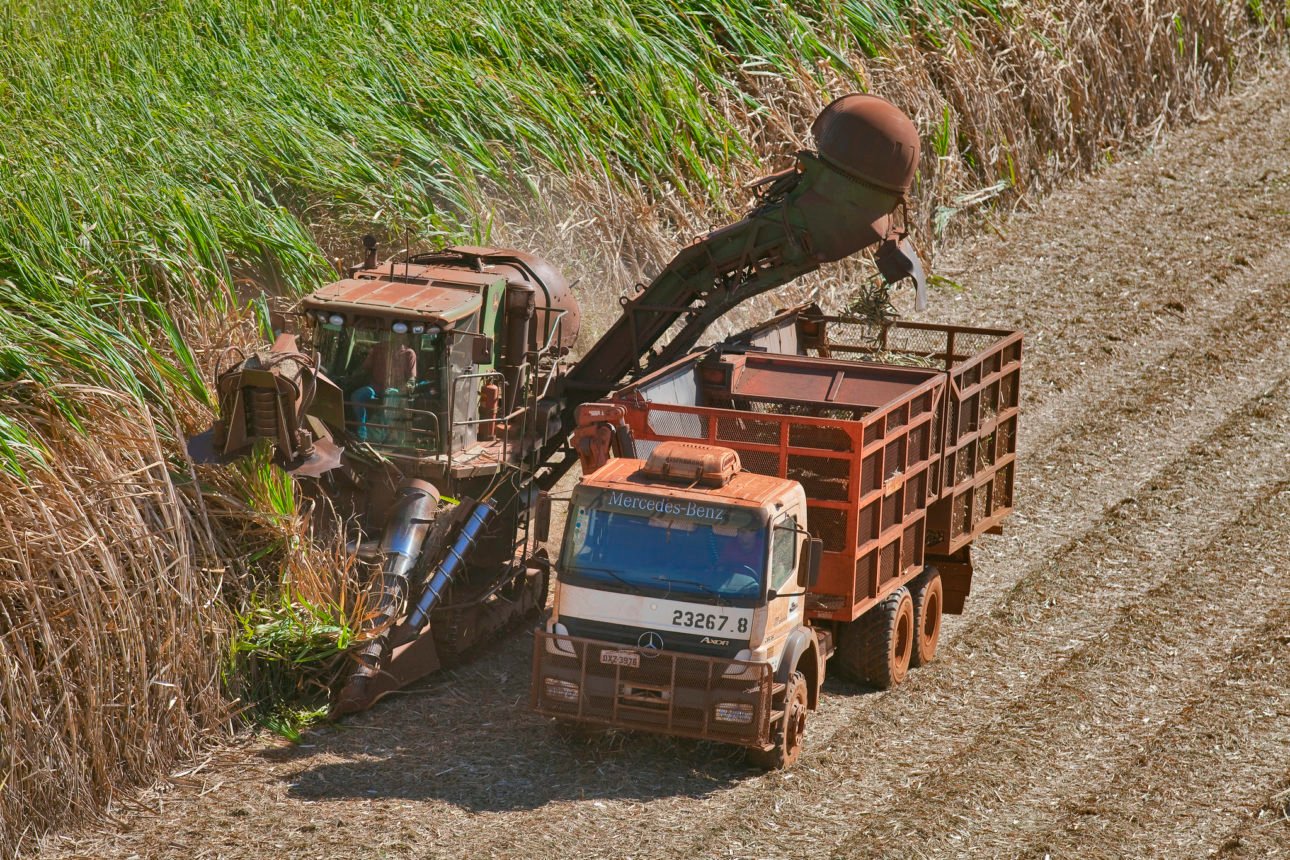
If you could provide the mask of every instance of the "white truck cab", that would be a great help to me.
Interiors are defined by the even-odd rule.
[[[800,698],[802,712],[817,700],[824,648],[803,620],[811,545],[805,529],[806,497],[798,482],[741,470],[738,455],[729,449],[681,442],[661,443],[645,461],[617,457],[583,479],[572,493],[560,557],[553,610],[535,650],[534,704],[539,711],[567,720],[643,729],[736,742],[776,759],[784,717],[783,695]]]

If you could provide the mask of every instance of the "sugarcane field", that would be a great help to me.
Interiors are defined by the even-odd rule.
[[[1290,4],[1239,0],[1005,2],[1001,0],[477,2],[24,0],[0,22],[0,677],[0,858],[267,858],[1284,858],[1290,849]]]

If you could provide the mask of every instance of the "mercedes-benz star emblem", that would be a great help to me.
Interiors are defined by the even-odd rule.
[[[654,631],[648,631],[640,636],[637,641],[637,645],[644,651],[649,652],[660,652],[664,646],[664,641],[660,634]]]

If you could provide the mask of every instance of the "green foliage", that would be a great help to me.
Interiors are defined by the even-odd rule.
[[[949,105],[943,106],[941,119],[932,131],[931,140],[935,152],[940,158],[948,157],[954,138],[954,126]]]
[[[290,474],[272,464],[273,450],[266,440],[260,440],[249,454],[234,461],[231,467],[237,470],[242,480],[241,487],[251,508],[277,518],[283,522],[293,519],[296,513],[296,485]]]
[[[299,730],[326,714],[330,687],[347,663],[346,654],[352,642],[352,629],[344,609],[332,603],[313,603],[285,586],[275,599],[254,599],[238,619],[238,630],[232,642],[226,673],[226,684],[247,703],[247,715],[260,724],[292,740],[299,740]]]
[[[46,461],[46,453],[42,446],[28,432],[25,427],[0,412],[0,472],[6,472],[17,477],[25,478],[24,464],[38,463],[43,465]]]

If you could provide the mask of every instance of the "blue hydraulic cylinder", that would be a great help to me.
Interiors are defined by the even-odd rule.
[[[405,622],[407,628],[417,631],[423,626],[430,613],[441,597],[443,592],[465,564],[465,559],[495,513],[495,509],[486,501],[481,501],[476,504],[453,542],[427,578],[424,589],[414,608]]]

